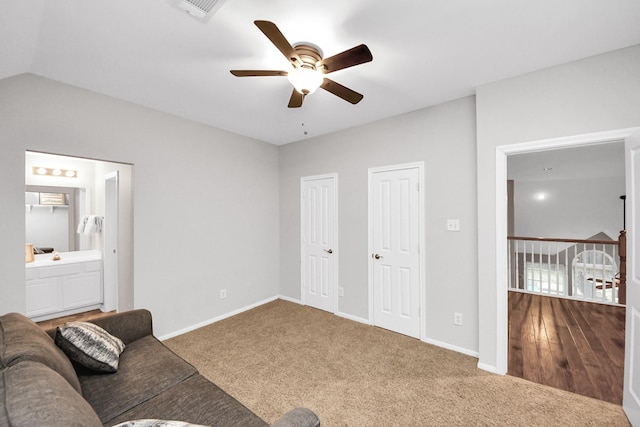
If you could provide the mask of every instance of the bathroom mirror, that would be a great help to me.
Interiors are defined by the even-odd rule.
[[[25,193],[25,243],[32,243],[35,248],[42,248],[47,252],[51,251],[64,252],[82,250],[81,235],[76,234],[76,228],[81,209],[81,194],[84,189],[78,188],[39,186],[27,185]]]

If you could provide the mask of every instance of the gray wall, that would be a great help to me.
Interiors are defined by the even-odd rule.
[[[499,357],[497,350],[498,301],[501,301],[496,285],[496,146],[640,126],[640,46],[627,48],[480,87],[476,93],[477,100],[478,176],[478,238],[481,248],[478,259],[479,299],[479,342],[480,364],[486,367],[495,367]]]
[[[490,368],[498,361],[496,338],[499,295],[496,286],[496,147],[520,142],[640,126],[640,45],[479,87],[475,96],[280,148],[30,75],[23,75],[0,81],[0,143],[2,147],[0,191],[4,202],[0,217],[0,272],[0,312],[24,310],[24,151],[28,149],[134,164],[135,258],[135,305],[154,311],[156,331],[161,336],[280,294],[300,299],[299,185],[301,176],[335,172],[339,174],[340,285],[346,290],[339,302],[339,313],[360,318],[367,318],[367,167],[418,161],[425,161],[426,317],[427,338],[472,351],[479,350],[481,365]],[[445,229],[446,218],[461,218],[461,233],[447,233]],[[453,311],[464,313],[465,327],[452,326]],[[228,288],[228,299],[219,300],[219,289]]]
[[[134,292],[135,306],[148,308],[154,313],[154,331],[159,335],[173,332],[267,299],[278,294],[278,149],[274,146],[201,125],[114,99],[31,75],[21,75],[0,81],[0,145],[2,149],[0,191],[4,205],[0,213],[0,272],[0,312],[25,311],[24,249],[24,210],[25,150],[31,150],[133,164],[134,232],[129,238],[134,244],[134,271],[135,287]],[[220,300],[219,290],[227,288],[228,299]]]
[[[368,320],[368,168],[373,167],[421,161],[425,162],[425,206],[426,322],[427,338],[473,352],[477,351],[476,201],[475,174],[475,97],[468,97],[434,107],[417,111],[337,133],[280,147],[281,293],[289,297],[299,299],[301,295],[300,270],[300,177],[329,173],[338,173],[339,285],[344,288],[344,297],[339,298],[339,314]],[[459,218],[462,230],[458,233],[446,232],[447,218]],[[465,321],[462,327],[453,325],[453,311],[463,313]]]

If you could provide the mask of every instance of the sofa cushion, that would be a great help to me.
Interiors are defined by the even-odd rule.
[[[153,336],[149,335],[128,344],[120,357],[119,368],[117,372],[109,374],[99,374],[88,371],[79,371],[79,377],[84,397],[94,409],[103,423],[107,422],[157,395],[197,373],[196,369],[165,346]],[[148,415],[141,417],[128,417],[120,420],[123,421],[150,417]],[[153,414],[154,418],[167,418]]]
[[[0,399],[4,404],[0,410],[0,426],[38,426],[59,427],[80,426],[85,427],[102,426],[101,422],[91,407],[74,388],[70,385],[68,381],[52,369],[38,362],[24,361],[5,368],[0,371]]]
[[[111,426],[127,420],[146,418],[151,416],[166,419],[178,420],[198,424],[217,427],[251,427],[256,426],[263,427],[269,425],[231,396],[199,374],[193,376],[159,395],[137,406],[106,424]]]
[[[0,317],[0,367],[8,367],[20,362],[28,360],[39,362],[49,367],[64,377],[76,391],[81,392],[81,388],[75,371],[69,359],[55,344],[52,338],[39,328],[33,321],[18,313],[10,313]]]
[[[69,322],[62,326],[57,328],[57,332],[55,338],[55,342],[64,352],[70,359],[90,369],[100,372],[113,372],[117,371],[119,362],[119,357],[126,345],[118,338],[110,334],[100,327],[94,324],[86,322]]]

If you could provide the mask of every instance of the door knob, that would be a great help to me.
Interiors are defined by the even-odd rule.
[[[377,259],[381,259],[384,257],[382,256],[381,255],[376,253],[377,254],[372,255],[373,258]]]
[[[332,249],[324,249],[324,251],[330,254],[334,253],[333,252]]]

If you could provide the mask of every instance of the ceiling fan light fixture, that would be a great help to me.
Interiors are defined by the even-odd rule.
[[[316,91],[318,87],[352,104],[356,104],[363,99],[363,95],[323,76],[333,72],[372,61],[373,57],[368,47],[362,44],[327,58],[323,58],[322,50],[317,46],[307,42],[303,42],[292,45],[273,22],[261,20],[253,21],[258,28],[287,59],[291,65],[290,71],[264,70],[230,70],[231,74],[237,77],[268,76],[287,76],[289,81],[294,87],[287,108],[298,108],[302,106],[305,96]]]
[[[289,81],[300,94],[307,95],[313,93],[322,85],[324,78],[321,72],[318,71],[312,67],[307,65],[304,65],[298,68],[293,68],[287,75]]]

